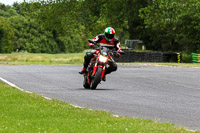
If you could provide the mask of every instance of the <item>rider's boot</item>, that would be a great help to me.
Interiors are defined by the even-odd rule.
[[[80,70],[79,74],[83,74],[86,73],[86,68],[84,66],[81,71]]]
[[[85,61],[84,62],[83,67],[81,71],[80,70],[79,74],[83,74],[87,72],[88,65],[89,63]]]
[[[93,57],[93,54],[91,53],[89,54],[87,54],[84,58],[83,69],[78,73],[82,74],[86,73],[88,70],[88,66],[92,57]]]

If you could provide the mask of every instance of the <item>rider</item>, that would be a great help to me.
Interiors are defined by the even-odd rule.
[[[112,49],[114,48],[118,51],[121,51],[120,43],[118,39],[115,36],[115,30],[111,27],[107,27],[104,32],[104,33],[98,35],[93,39],[91,40],[95,43],[90,43],[89,41],[89,46],[90,48],[94,48],[94,44],[99,43],[101,47],[102,46],[109,47]],[[83,69],[78,73],[83,74],[85,73],[88,66],[90,62],[91,58],[93,58],[95,53],[96,53],[99,51],[97,50],[91,52],[86,54],[84,58],[84,62],[83,66],[84,65]],[[106,69],[105,74],[105,75],[117,70],[117,65],[113,59],[111,57],[111,59],[108,64],[109,64],[109,67]],[[119,57],[120,55],[121,57],[121,54],[117,52],[115,56]],[[105,78],[104,76],[102,80],[106,81],[105,80]]]

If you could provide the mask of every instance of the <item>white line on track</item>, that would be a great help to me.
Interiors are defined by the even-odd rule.
[[[34,92],[27,91],[22,89],[16,85],[1,77],[0,76],[0,80],[9,85],[12,87],[14,87],[20,90],[21,91],[28,93],[32,93]],[[52,99],[47,97],[41,96],[44,97],[46,99],[50,100]]]
[[[78,105],[69,104],[77,108],[82,108],[84,107],[76,106]]]
[[[9,85],[18,89],[22,91],[25,91],[14,84],[1,77],[0,76],[0,80]]]

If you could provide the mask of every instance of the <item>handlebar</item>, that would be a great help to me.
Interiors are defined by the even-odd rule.
[[[113,53],[117,53],[124,54],[126,53],[123,51],[113,51]]]
[[[116,54],[116,53],[125,54],[125,52],[123,51],[111,51]],[[92,43],[93,44],[97,44],[97,43],[89,39],[88,38],[88,42]],[[93,47],[94,49],[99,50],[100,48],[100,46],[96,46],[98,47]]]
[[[97,43],[89,39],[88,41],[91,43],[95,44]]]

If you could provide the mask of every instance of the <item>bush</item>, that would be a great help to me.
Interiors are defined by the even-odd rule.
[[[192,55],[191,54],[183,53],[182,56],[182,62],[185,63],[192,63]]]

